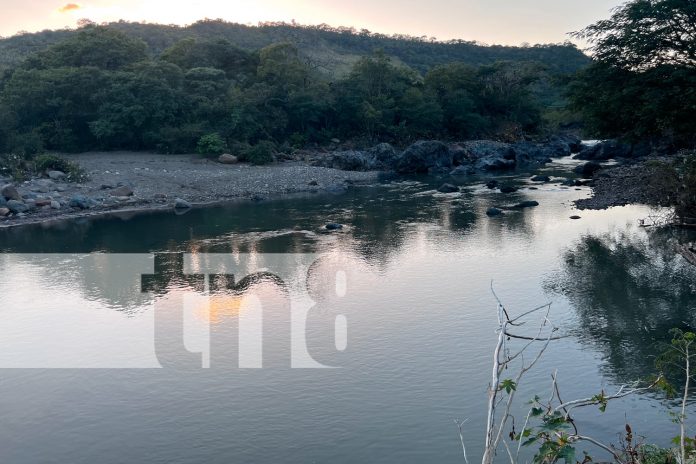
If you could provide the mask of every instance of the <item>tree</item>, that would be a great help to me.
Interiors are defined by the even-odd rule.
[[[633,0],[617,8],[610,19],[600,21],[576,33],[576,37],[589,40],[593,45],[591,49],[595,60],[630,70],[644,70],[664,65],[696,67],[696,3],[692,0]]]

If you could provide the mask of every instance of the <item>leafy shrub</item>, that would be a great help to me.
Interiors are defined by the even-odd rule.
[[[196,149],[198,154],[208,157],[214,157],[223,154],[227,149],[226,143],[218,133],[213,133],[202,136],[198,142]]]
[[[48,154],[44,154],[35,158],[33,163],[35,173],[44,173],[47,171],[60,171],[66,174],[66,179],[71,182],[84,182],[88,177],[86,173],[78,164],[69,161],[57,156]]]
[[[248,151],[246,158],[249,162],[255,165],[260,165],[267,164],[273,162],[274,158],[274,154],[276,150],[274,143],[269,141],[260,141]]]
[[[4,176],[8,176],[19,182],[26,180],[28,176],[28,169],[26,160],[21,156],[12,152],[11,154],[0,155],[0,175]]]

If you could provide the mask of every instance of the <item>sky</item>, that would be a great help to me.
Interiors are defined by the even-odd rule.
[[[220,18],[233,22],[255,24],[261,21],[296,21],[302,24],[328,24],[334,26],[350,26],[388,34],[401,33],[416,36],[436,37],[441,40],[455,39],[474,40],[488,44],[557,43],[569,39],[566,33],[580,29],[611,14],[611,10],[626,0],[258,0],[252,1],[232,0],[0,0],[2,11],[0,18],[0,36],[9,36],[19,32],[74,27],[79,19],[86,18],[96,22],[114,21],[119,19],[183,25],[205,18]]]

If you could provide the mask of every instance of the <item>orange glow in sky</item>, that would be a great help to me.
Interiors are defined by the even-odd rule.
[[[341,0],[197,0],[193,1],[159,0],[28,0],[21,2],[5,2],[0,20],[0,35],[7,36],[23,30],[29,31],[74,27],[79,19],[85,18],[98,22],[124,20],[186,25],[204,18],[221,18],[232,22],[256,24],[261,21],[296,21],[302,24],[318,24],[325,23],[335,26],[351,26],[389,34],[402,33],[417,36],[433,36],[443,40],[456,38],[491,43],[509,44],[562,42],[568,38],[567,33],[581,28],[599,19],[608,17],[612,8],[621,4],[621,0],[475,0],[353,0],[349,1]]]

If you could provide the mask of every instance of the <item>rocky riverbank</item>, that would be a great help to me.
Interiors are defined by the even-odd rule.
[[[125,210],[132,211],[154,209],[185,209],[189,207],[239,199],[259,200],[280,195],[307,192],[329,192],[340,193],[353,184],[376,182],[379,172],[354,172],[309,165],[303,162],[286,162],[269,166],[252,166],[244,164],[225,164],[188,155],[163,155],[144,153],[110,152],[106,153],[90,153],[68,156],[69,160],[78,164],[88,174],[89,180],[83,183],[68,183],[62,173],[52,172],[46,176],[19,183],[13,183],[8,179],[0,179],[0,227],[93,215]]]

